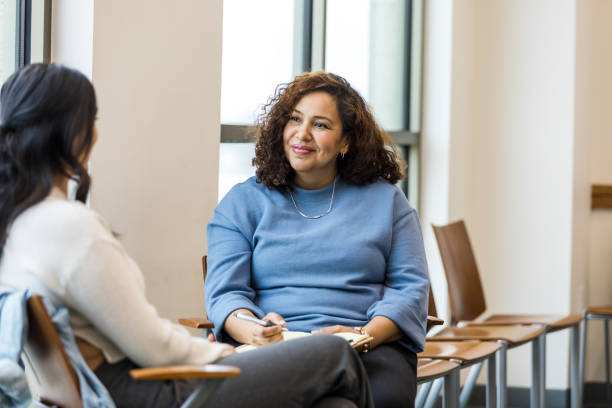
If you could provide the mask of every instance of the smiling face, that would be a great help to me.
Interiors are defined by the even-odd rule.
[[[322,188],[332,182],[337,173],[336,160],[339,154],[348,152],[348,144],[343,136],[342,122],[338,111],[337,104],[333,97],[325,92],[320,91],[306,94],[294,108],[288,121],[283,130],[284,152],[289,162],[296,173],[294,183],[299,187],[307,189],[317,189]]]

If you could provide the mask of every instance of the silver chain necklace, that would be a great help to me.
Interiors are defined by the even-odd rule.
[[[294,206],[298,213],[303,217],[309,219],[318,219],[323,217],[331,212],[333,204],[335,189],[336,182],[337,178],[336,178],[333,185],[329,208],[323,213],[315,216],[310,216],[303,213],[298,207],[291,191],[289,191],[290,196]]]

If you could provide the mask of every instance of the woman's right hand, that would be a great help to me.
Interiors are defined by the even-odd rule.
[[[282,330],[286,323],[280,314],[272,312],[266,315],[262,320],[274,323],[276,326],[266,327],[257,324],[251,323],[251,331],[250,329],[251,339],[250,344],[257,345],[264,345],[278,342],[283,340]]]
[[[282,340],[282,330],[286,323],[281,315],[272,312],[267,314],[262,320],[274,323],[275,326],[267,327],[237,318],[234,314],[241,313],[256,317],[249,309],[239,309],[231,312],[225,322],[224,327],[225,331],[235,340],[241,343],[256,345],[264,345],[274,343]]]

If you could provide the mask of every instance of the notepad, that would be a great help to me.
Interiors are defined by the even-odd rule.
[[[343,338],[354,348],[359,349],[364,344],[370,342],[374,338],[366,334],[355,333],[349,332],[339,332],[333,334]],[[310,336],[313,334],[307,332],[293,331],[284,331],[282,333],[284,341],[289,341],[295,339]],[[254,350],[261,346],[258,346],[247,344],[242,345],[237,347],[235,352],[244,352]]]

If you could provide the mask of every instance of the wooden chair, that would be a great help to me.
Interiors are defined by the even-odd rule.
[[[580,401],[582,402],[583,389],[584,385],[584,369],[586,361],[586,349],[587,323],[591,320],[595,319],[604,321],[605,362],[606,378],[606,397],[608,406],[612,406],[612,395],[610,367],[610,349],[609,326],[609,321],[612,320],[612,305],[607,306],[591,306],[586,308],[583,313],[584,319],[582,327],[581,340],[579,380],[580,388]]]
[[[418,358],[428,358],[449,360],[460,364],[460,369],[471,367],[470,373],[460,394],[460,403],[462,407],[466,405],[474,385],[485,361],[487,361],[486,407],[493,408],[496,402],[496,354],[503,346],[494,341],[427,341],[423,352],[418,354]],[[425,402],[425,398],[414,406],[418,408],[424,406],[433,406],[440,389],[440,383],[434,385],[430,384],[422,392],[431,396]],[[428,313],[433,316],[437,315],[434,298],[430,287]]]
[[[74,369],[68,358],[55,327],[45,307],[41,297],[33,294],[28,301],[27,308],[29,323],[27,338],[24,348],[24,355],[37,383],[40,402],[49,405],[53,405],[63,408],[81,408],[82,404],[78,379]],[[182,407],[195,406],[204,402],[225,379],[239,375],[240,369],[236,367],[210,364],[203,366],[173,366],[130,370],[131,377],[141,380],[166,380],[196,378],[206,380],[202,387],[196,389]]]
[[[578,366],[579,344],[579,325],[582,319],[581,315],[566,315],[504,314],[495,314],[480,320],[475,320],[486,312],[486,305],[484,293],[475,258],[465,224],[462,220],[443,226],[433,226],[434,231],[438,244],[448,284],[448,290],[451,313],[451,324],[461,326],[540,325],[544,327],[546,334],[568,328],[572,328],[571,365],[571,408],[579,407],[578,387],[579,379]],[[545,407],[545,363],[542,362],[540,404]],[[543,361],[545,361],[545,338],[542,338],[540,346]]]
[[[196,329],[203,329],[205,338],[208,334],[210,329],[214,328],[214,324],[208,319],[206,311],[204,309],[203,315],[200,317],[178,318],[179,323],[185,326]],[[434,315],[430,315],[427,319],[427,330],[429,331],[430,328],[437,325],[441,325],[445,322]],[[203,282],[205,285],[207,274],[207,254],[202,257],[202,264]]]

